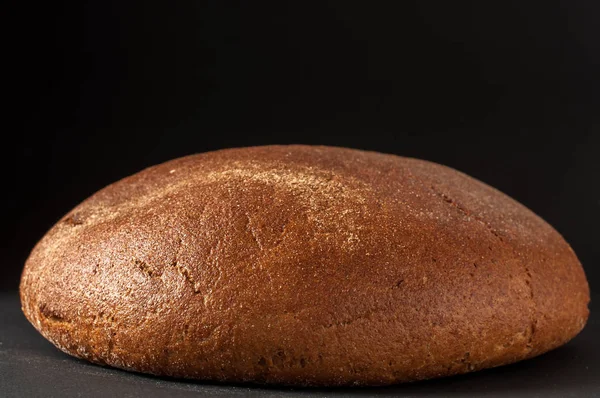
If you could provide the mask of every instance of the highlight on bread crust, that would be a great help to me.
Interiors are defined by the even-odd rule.
[[[218,381],[272,383],[295,385],[383,385],[463,373],[531,358],[566,343],[584,327],[588,316],[589,288],[577,256],[557,231],[528,209],[497,190],[456,170],[426,161],[352,149],[295,145],[230,149],[185,157],[149,168],[100,190],[66,215],[36,245],[26,263],[19,290],[25,316],[41,334],[66,353],[99,364],[153,374]]]

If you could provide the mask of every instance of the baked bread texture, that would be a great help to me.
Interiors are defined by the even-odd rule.
[[[382,385],[452,375],[511,363],[538,355],[570,341],[584,326],[588,317],[589,288],[582,267],[570,246],[551,226],[519,203],[491,187],[453,169],[422,160],[342,148],[293,145],[229,149],[185,157],[154,166],[104,188],[73,209],[52,228],[34,248],[23,270],[20,289],[23,312],[36,329],[65,353],[93,362],[145,373],[214,381],[268,383],[291,385]]]

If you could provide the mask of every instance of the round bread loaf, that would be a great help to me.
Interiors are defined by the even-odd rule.
[[[54,226],[35,247],[25,265],[20,288],[23,312],[36,329],[65,353],[100,364],[154,374],[217,381],[272,383],[295,385],[381,385],[451,375],[511,363],[544,353],[569,341],[584,327],[588,316],[589,288],[578,258],[558,232],[531,211],[500,192],[451,168],[420,160],[343,148],[300,146],[267,146],[219,151],[186,157],[155,166],[108,186],[77,206]]]

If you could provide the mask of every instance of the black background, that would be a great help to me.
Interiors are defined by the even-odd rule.
[[[417,2],[302,1],[256,2],[195,1],[138,2],[120,1],[22,3],[10,5],[4,64],[9,67],[4,95],[8,99],[2,145],[2,210],[0,285],[3,290],[16,290],[22,266],[33,245],[63,214],[98,189],[147,166],[188,154],[227,147],[280,143],[324,144],[368,149],[427,159],[457,168],[504,191],[537,212],[567,238],[583,263],[593,290],[599,278],[600,244],[600,119],[598,115],[600,80],[600,6],[595,2],[435,2],[422,0]]]

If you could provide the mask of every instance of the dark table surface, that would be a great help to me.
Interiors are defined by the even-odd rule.
[[[454,377],[382,388],[298,389],[241,385],[233,386],[159,378],[97,366],[67,356],[46,341],[26,320],[21,312],[18,294],[0,293],[0,397],[69,397],[73,396],[96,397],[107,396],[126,397],[233,396],[255,396],[288,397],[297,396],[369,396],[376,395],[404,397],[445,396],[520,397],[600,397],[600,344],[597,338],[600,328],[600,320],[591,304],[592,315],[586,327],[579,336],[565,346],[536,358],[516,364]],[[592,304],[600,301],[600,296],[593,296]]]

